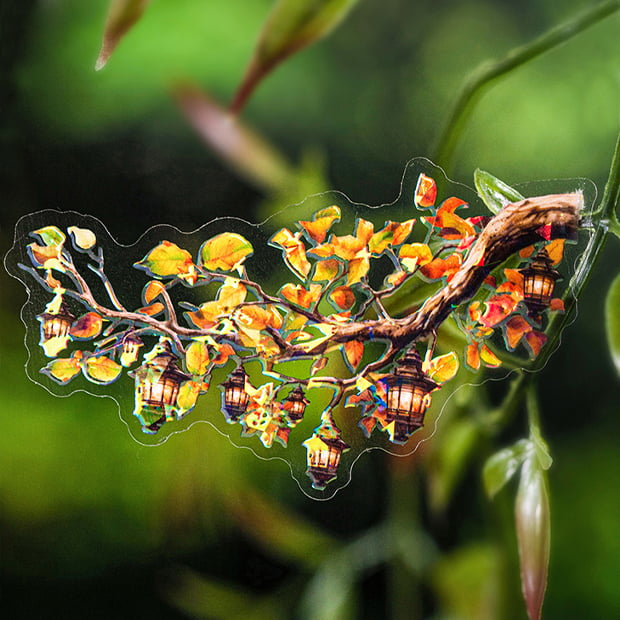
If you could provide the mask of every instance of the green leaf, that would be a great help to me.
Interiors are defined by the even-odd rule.
[[[607,334],[612,360],[619,375],[620,375],[620,273],[612,283],[607,295],[605,307]]]
[[[515,506],[516,527],[520,561],[522,590],[530,620],[539,620],[546,588],[550,545],[550,511],[546,475],[535,455],[531,454],[523,464]]]
[[[483,170],[477,169],[474,174],[474,181],[477,192],[480,197],[492,213],[496,214],[508,204],[519,201],[525,198],[516,190],[495,177],[489,173]]]
[[[114,50],[122,38],[139,19],[142,15],[150,0],[112,0],[107,18],[100,52],[96,62],[95,69],[97,71],[103,68]]]
[[[208,348],[204,342],[192,342],[187,349],[186,354],[186,366],[188,371],[193,375],[201,375],[205,374],[210,361]]]
[[[483,478],[485,490],[487,494],[491,499],[500,491],[516,472],[528,455],[532,453],[533,446],[531,441],[523,439],[517,442],[512,446],[503,449],[492,455],[486,462],[483,469]]]
[[[278,0],[264,25],[252,58],[231,107],[237,113],[244,105],[260,81],[281,62],[289,56],[322,38],[334,29],[346,16],[358,0]]]
[[[63,245],[66,238],[65,234],[61,230],[55,226],[49,226],[42,228],[35,231],[32,233],[39,236],[42,242],[47,246],[59,246]]]

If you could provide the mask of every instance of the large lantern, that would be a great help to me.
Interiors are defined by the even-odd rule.
[[[146,432],[156,432],[166,420],[174,416],[170,414],[176,404],[177,397],[181,383],[190,378],[177,367],[177,358],[172,351],[167,341],[162,346],[162,351],[135,371],[128,374],[135,377],[136,387],[136,409],[134,413],[142,422]]]
[[[552,267],[553,263],[545,248],[541,248],[528,267],[518,271],[523,276],[523,283],[524,301],[533,319],[540,320],[541,312],[549,306],[553,293],[556,281],[560,276],[558,272]]]
[[[298,385],[295,389],[290,392],[283,402],[283,407],[286,412],[287,416],[292,423],[295,424],[302,420],[306,406],[310,403],[305,397],[305,394],[301,386]]]
[[[312,437],[303,443],[307,450],[307,475],[311,478],[313,488],[323,490],[330,481],[336,478],[338,468],[343,452],[350,447],[341,439],[339,431],[329,419],[323,422],[315,431]]]
[[[386,419],[388,423],[394,423],[391,441],[400,444],[404,444],[414,432],[423,426],[425,413],[430,403],[430,392],[439,386],[422,370],[422,361],[417,351],[412,347],[398,365],[394,374],[390,375],[383,380],[386,386]]]
[[[224,389],[222,409],[226,415],[228,422],[236,422],[246,411],[249,400],[249,394],[246,392],[245,387],[247,376],[241,364],[222,385]]]
[[[43,342],[47,341],[55,337],[62,337],[69,336],[71,326],[76,317],[72,313],[63,299],[59,307],[58,312],[54,313],[46,312],[39,315],[37,317],[41,324],[41,337]]]

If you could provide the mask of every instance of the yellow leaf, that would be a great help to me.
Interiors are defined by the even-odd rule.
[[[196,402],[202,390],[203,383],[190,380],[182,383],[179,390],[176,403],[182,414],[186,413],[195,407]]]
[[[246,287],[236,278],[226,278],[222,286],[218,291],[217,300],[223,312],[227,314],[245,301],[247,293]]]
[[[373,235],[374,231],[374,225],[370,222],[364,219],[360,218],[357,220],[356,231],[356,237],[362,241],[364,245],[368,244]]]
[[[249,241],[242,236],[235,233],[222,233],[208,240],[201,246],[199,254],[201,261],[201,266],[209,270],[218,270],[229,271],[237,267],[249,256],[253,253],[253,248]]]
[[[185,313],[186,317],[196,326],[201,329],[208,329],[214,327],[219,321],[223,314],[223,310],[218,301],[211,301],[203,304],[195,311]]]
[[[480,349],[480,357],[486,366],[491,367],[497,367],[501,366],[501,361],[491,350],[486,344],[483,344]]]
[[[146,271],[159,276],[172,276],[187,273],[191,265],[193,265],[192,258],[189,252],[168,241],[164,240],[157,246],[147,254],[143,260],[135,264],[135,266]]]
[[[332,206],[315,213],[312,221],[299,221],[300,225],[316,243],[322,243],[325,239],[327,232],[333,223],[340,220],[341,214],[339,207],[335,206]]]
[[[107,384],[111,383],[117,379],[121,373],[122,367],[111,359],[104,356],[94,357],[87,358],[84,370],[88,379],[95,383],[103,384]]]
[[[207,346],[202,342],[195,341],[189,345],[186,351],[185,361],[188,372],[194,375],[202,375],[206,373],[210,360]]]
[[[363,255],[359,257],[349,261],[348,267],[347,284],[350,285],[354,284],[362,280],[368,272],[370,268],[370,264],[368,255]]]
[[[282,326],[283,322],[282,317],[274,306],[269,306],[264,307],[257,306],[246,306],[235,312],[235,318],[243,327],[255,330],[261,330],[270,327],[278,329]]]
[[[80,372],[82,355],[81,351],[77,351],[71,358],[53,360],[44,367],[41,372],[49,376],[61,384],[66,384]]]
[[[317,302],[320,296],[322,290],[322,286],[314,284],[310,286],[309,290],[300,285],[294,285],[291,283],[287,283],[282,288],[279,293],[290,302],[307,309],[313,304]]]
[[[72,236],[74,245],[81,250],[87,250],[93,247],[97,242],[95,234],[91,230],[79,228],[75,226],[67,228],[67,232]]]
[[[304,279],[306,278],[310,271],[311,265],[307,258],[305,247],[300,238],[301,233],[293,234],[289,229],[282,229],[270,239],[270,245],[280,246],[283,250],[285,261],[294,273]]]
[[[457,373],[459,366],[458,356],[453,352],[432,359],[428,364],[424,363],[424,369],[429,375],[431,379],[437,383],[443,383],[453,378]]]
[[[312,280],[315,281],[329,281],[336,277],[340,270],[339,266],[342,264],[336,259],[325,259],[316,263],[315,271]]]
[[[400,262],[407,271],[412,272],[419,266],[423,266],[431,262],[433,259],[432,253],[428,245],[421,243],[415,243],[411,244],[405,244],[400,248],[399,253]]]
[[[356,258],[359,252],[365,248],[366,244],[363,240],[351,235],[347,235],[341,237],[333,236],[330,241],[331,247],[332,245],[333,254],[345,260],[351,260]]]

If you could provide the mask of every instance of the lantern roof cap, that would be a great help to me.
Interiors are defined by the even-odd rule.
[[[63,297],[58,309],[57,312],[52,312],[46,311],[36,317],[43,320],[49,320],[55,318],[63,318],[71,321],[72,323],[76,317],[71,311]]]
[[[533,258],[528,266],[518,271],[524,276],[532,276],[538,274],[542,274],[555,280],[560,279],[560,274],[553,267],[553,261],[550,257],[545,247],[542,247]]]

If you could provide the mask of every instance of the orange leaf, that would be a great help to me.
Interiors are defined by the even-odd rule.
[[[164,305],[159,302],[155,302],[155,303],[139,309],[135,311],[142,314],[150,315],[148,316],[154,316],[158,314],[164,310]]]
[[[485,302],[486,310],[479,320],[485,327],[492,327],[498,324],[514,311],[518,303],[518,301],[512,295],[503,294],[495,295]]]
[[[453,352],[436,357],[426,364],[423,365],[423,369],[429,374],[431,379],[438,383],[443,383],[453,378],[457,373],[459,366],[458,356]]]
[[[548,338],[544,333],[533,330],[526,335],[526,341],[529,348],[531,352],[533,357],[536,357],[546,342]]]
[[[563,257],[565,243],[565,239],[555,239],[545,246],[545,248],[554,265],[556,265],[560,263]]]
[[[49,259],[60,259],[61,247],[56,245],[41,246],[35,243],[30,243],[27,247],[33,263],[43,266]]]
[[[368,255],[363,255],[349,261],[348,267],[347,284],[349,285],[354,284],[362,280],[368,272],[370,268],[370,263]]]
[[[501,366],[501,361],[491,350],[486,344],[482,344],[480,351],[480,357],[486,366],[491,367],[497,367]]]
[[[408,275],[406,271],[399,270],[387,276],[385,281],[388,285],[396,287],[400,285],[406,279]]]
[[[307,259],[305,247],[300,238],[300,233],[293,234],[291,231],[285,228],[276,233],[270,240],[270,245],[280,246],[283,250],[285,261],[294,273],[304,279],[306,278],[312,267]]]
[[[433,259],[431,251],[428,245],[421,243],[414,243],[412,244],[406,244],[401,247],[399,253],[400,261],[407,271],[412,272],[419,266],[428,265]]]
[[[316,243],[323,243],[326,237],[327,232],[334,222],[340,221],[341,215],[340,208],[336,206],[332,206],[314,213],[312,221],[299,221],[300,225]]]
[[[355,295],[350,287],[346,286],[340,286],[335,289],[330,295],[330,297],[338,307],[344,310],[348,310],[354,305],[356,300]]]
[[[431,178],[422,173],[418,177],[417,185],[416,186],[414,200],[415,204],[421,207],[429,207],[435,204],[437,193],[437,187],[435,181]]]
[[[469,367],[474,370],[478,370],[480,366],[480,356],[479,345],[476,343],[472,343],[467,346],[466,353],[466,362]]]
[[[73,338],[82,339],[89,339],[98,335],[101,331],[103,324],[103,320],[101,316],[94,312],[90,312],[80,317],[77,321],[75,321],[70,329],[70,333]]]
[[[449,280],[460,268],[462,261],[462,257],[458,254],[452,254],[447,259],[437,258],[420,268],[421,273],[427,278],[431,280],[436,280],[445,277]]]
[[[474,301],[469,305],[468,312],[471,320],[478,322],[482,314],[481,307],[481,301]]]
[[[347,235],[341,237],[333,236],[330,241],[333,250],[333,254],[345,260],[352,260],[356,258],[359,252],[365,248],[366,244],[363,240],[351,235]]]
[[[60,288],[61,286],[61,282],[55,278],[52,274],[51,270],[47,270],[45,280],[49,287],[53,289]]]
[[[149,304],[166,289],[163,283],[157,280],[152,280],[144,287],[143,294],[144,303]]]
[[[214,327],[219,321],[223,313],[221,305],[216,301],[211,301],[203,304],[195,311],[185,313],[186,317],[195,325],[201,329],[208,329]]]
[[[505,335],[506,341],[510,349],[514,349],[519,343],[524,335],[531,331],[532,329],[531,325],[527,322],[523,316],[519,315],[515,315],[508,320],[505,327]]]
[[[280,293],[284,298],[293,303],[304,308],[310,308],[310,306],[318,301],[322,290],[321,286],[315,284],[311,285],[309,290],[300,285],[294,285],[290,283],[284,285],[280,291]]]
[[[374,231],[374,225],[370,222],[364,219],[360,218],[357,220],[356,231],[356,237],[362,241],[365,245],[369,242],[373,235]]]
[[[565,308],[564,301],[560,298],[553,298],[550,303],[550,310],[552,311],[556,311],[565,312]]]
[[[247,328],[255,330],[261,330],[270,327],[278,329],[282,326],[283,322],[282,317],[274,306],[258,307],[260,306],[246,306],[235,312],[235,317],[240,324]]]
[[[535,250],[535,246],[531,245],[524,248],[519,251],[519,256],[522,258],[526,258],[531,257]]]
[[[226,363],[231,355],[234,355],[235,351],[231,345],[225,343],[218,346],[217,351],[217,355],[214,357],[213,362],[214,365],[220,366]]]
[[[351,369],[355,370],[361,361],[364,353],[364,346],[363,342],[354,340],[355,341],[351,341],[345,342],[344,346],[345,360],[348,364]]]

